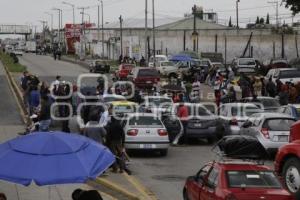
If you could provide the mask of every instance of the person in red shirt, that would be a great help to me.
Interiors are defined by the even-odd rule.
[[[188,122],[189,111],[187,106],[183,103],[182,102],[179,106],[178,110],[177,115],[179,118],[182,124],[183,128],[183,142],[186,143],[187,143],[186,131],[186,127]]]

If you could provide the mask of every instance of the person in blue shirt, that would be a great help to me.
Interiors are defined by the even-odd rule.
[[[38,90],[37,86],[31,86],[31,89],[29,101],[29,112],[31,116],[33,114],[35,109],[40,105],[40,92]]]

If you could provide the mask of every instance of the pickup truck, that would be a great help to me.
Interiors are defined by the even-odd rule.
[[[177,73],[179,68],[172,62],[168,61],[161,61],[156,64],[156,68],[157,70],[160,74],[160,75],[169,77],[170,78],[177,78]]]

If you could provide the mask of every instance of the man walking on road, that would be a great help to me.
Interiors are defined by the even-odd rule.
[[[113,172],[116,173],[119,167],[120,173],[124,172],[125,166],[124,160],[121,159],[124,147],[125,137],[125,135],[122,127],[118,121],[113,117],[111,117],[111,121],[108,127],[107,135],[106,138],[107,144],[110,149],[117,159],[116,163],[113,164]]]

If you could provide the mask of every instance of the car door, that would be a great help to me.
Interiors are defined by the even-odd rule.
[[[203,184],[202,190],[200,194],[200,200],[214,200],[218,197],[216,197],[216,192],[215,192],[218,185],[219,175],[219,169],[215,167],[213,167],[210,171],[205,182],[205,184]]]
[[[200,195],[201,195],[204,183],[204,181],[207,177],[208,172],[210,171],[211,167],[210,165],[206,165],[201,169],[200,170],[195,177],[195,180],[191,182],[191,183],[187,189],[188,199],[191,200],[200,200]]]

